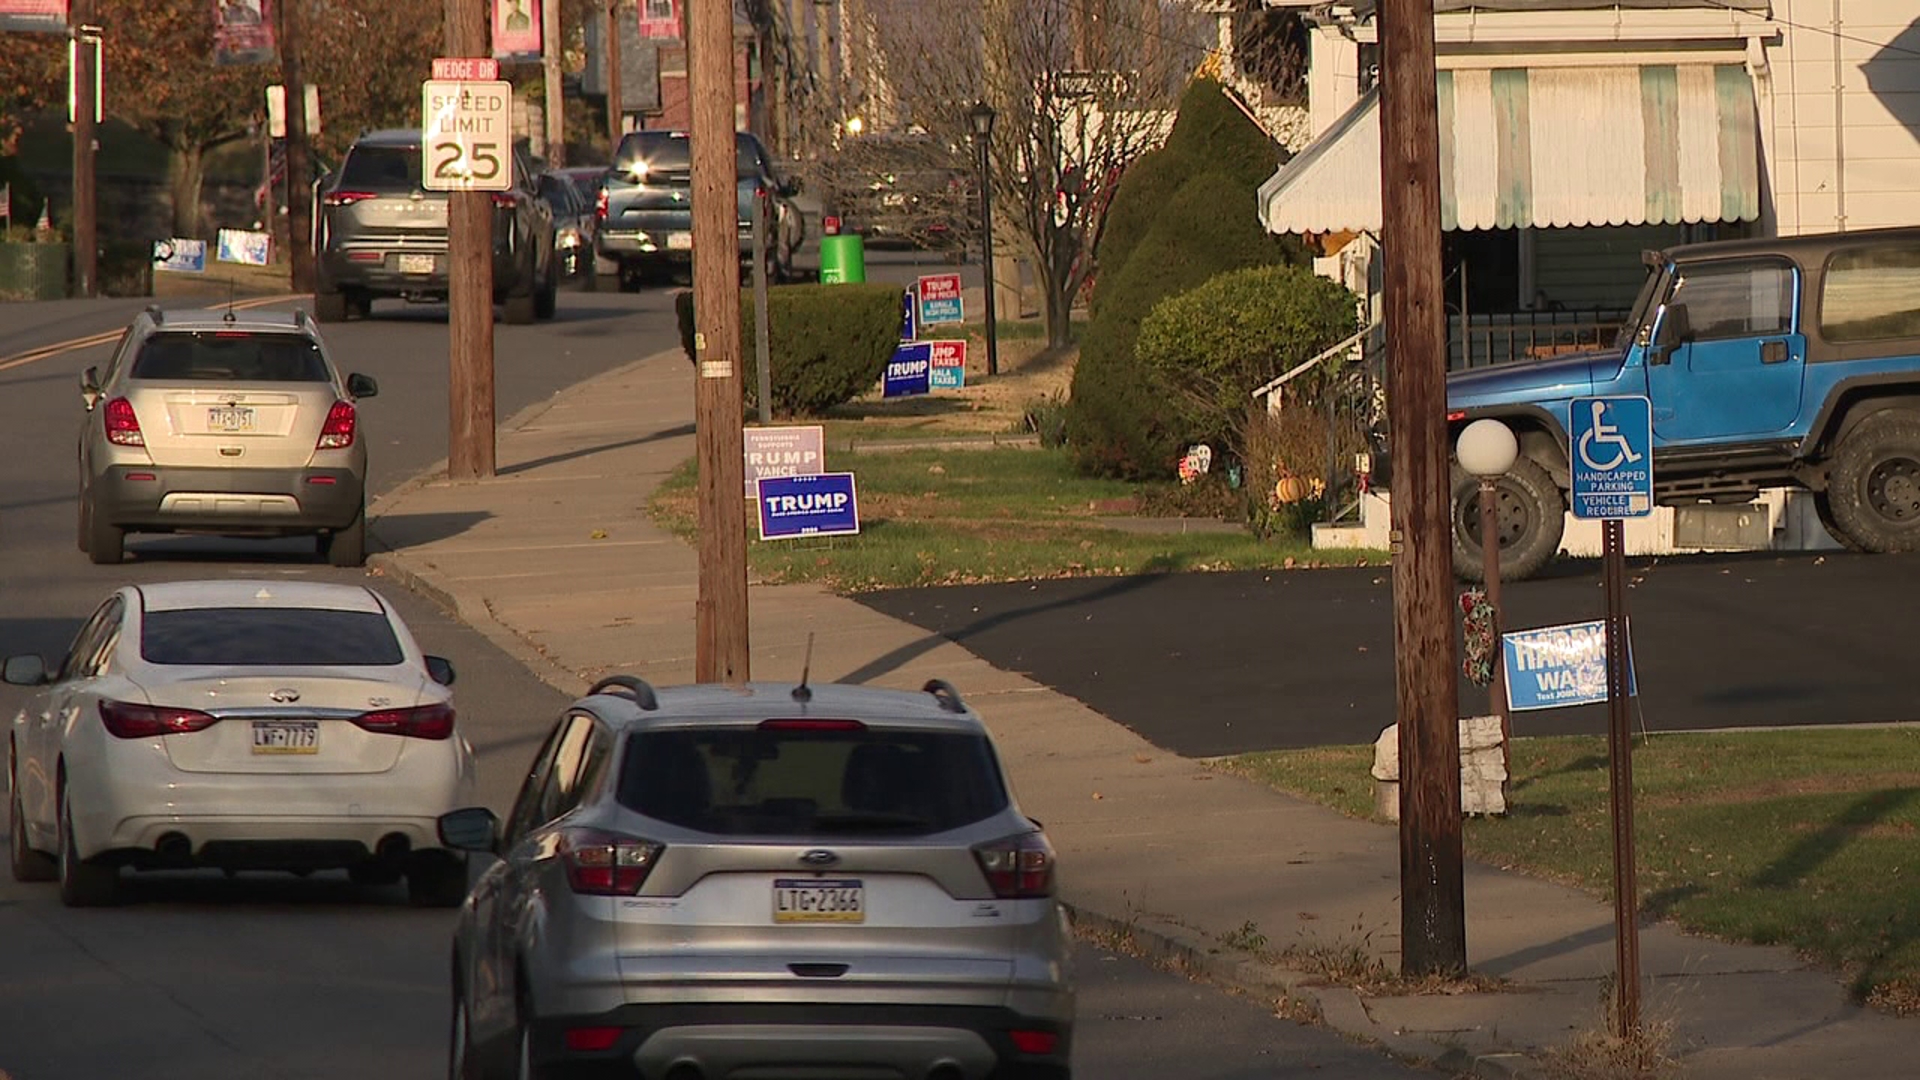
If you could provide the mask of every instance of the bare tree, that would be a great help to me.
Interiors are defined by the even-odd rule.
[[[1178,93],[1205,53],[1203,27],[1191,10],[1172,0],[955,0],[931,5],[922,0],[874,0],[873,17],[883,27],[891,94],[901,126],[924,131],[954,167],[971,174],[978,168],[966,114],[977,101],[986,101],[997,113],[987,178],[992,190],[998,227],[1016,235],[1037,270],[1050,346],[1070,341],[1070,314],[1075,298],[1093,271],[1091,256],[1108,202],[1126,165],[1161,142],[1170,128]]]

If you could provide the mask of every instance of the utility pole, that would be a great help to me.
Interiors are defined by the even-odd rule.
[[[542,47],[544,98],[544,123],[547,161],[552,168],[558,169],[566,166],[566,152],[564,128],[564,105],[561,64],[561,49],[560,0],[546,0],[542,5]]]
[[[609,162],[615,157],[624,132],[623,128],[622,51],[619,0],[606,0],[606,24],[604,55],[606,65],[607,107],[607,119],[609,127]]]
[[[496,467],[493,302],[493,208],[491,194],[486,191],[454,191],[447,194],[449,241],[449,328],[450,346],[448,479],[474,480],[494,477]],[[490,58],[487,0],[445,0],[447,56]]]
[[[735,101],[731,0],[687,0],[686,20],[691,131],[693,266],[696,380],[696,436],[698,471],[699,588],[696,609],[696,680],[703,682],[744,683],[750,678],[746,566],[739,274],[737,257]]]
[[[283,0],[277,7],[282,74],[286,105],[286,175],[288,218],[288,250],[290,258],[291,288],[295,293],[310,293],[314,287],[314,254],[312,248],[311,164],[306,104],[307,94],[301,69],[299,3],[295,0]]]
[[[73,0],[70,7],[71,59],[70,65],[73,149],[72,179],[74,269],[77,295],[90,298],[98,296],[98,262],[96,160],[96,122],[99,105],[99,52],[102,31],[95,23],[95,0]]]
[[[1445,418],[1445,317],[1442,298],[1436,73],[1432,0],[1382,0],[1379,7],[1381,158],[1386,338],[1390,352],[1388,407],[1394,459],[1391,535],[1401,807],[1402,970],[1407,975],[1459,975],[1466,970],[1459,738],[1449,517],[1449,451]]]

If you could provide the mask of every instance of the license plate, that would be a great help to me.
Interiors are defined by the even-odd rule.
[[[255,410],[249,407],[228,407],[210,407],[208,411],[208,426],[212,431],[228,433],[249,432],[255,428]]]
[[[775,879],[772,901],[774,923],[863,923],[865,914],[863,881],[855,879]]]
[[[257,720],[252,722],[252,753],[275,755],[317,755],[318,721],[265,721]]]
[[[675,232],[668,235],[667,242],[668,250],[690,250],[693,245],[693,238],[690,232]]]
[[[435,256],[422,254],[403,254],[398,256],[398,270],[403,273],[422,274],[431,274],[435,268]]]

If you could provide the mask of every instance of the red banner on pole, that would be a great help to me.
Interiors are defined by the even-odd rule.
[[[231,66],[274,63],[276,59],[276,40],[272,18],[272,0],[213,0],[214,38],[214,63],[218,66]]]
[[[492,55],[500,61],[519,62],[541,59],[543,50],[543,0],[491,0],[491,31]]]
[[[0,31],[67,33],[69,20],[69,0],[0,0]]]

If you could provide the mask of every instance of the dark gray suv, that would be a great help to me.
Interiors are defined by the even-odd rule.
[[[340,169],[323,183],[317,208],[315,313],[320,322],[344,321],[351,314],[367,317],[376,298],[397,298],[413,302],[444,302],[449,288],[447,194],[422,188],[420,135],[417,130],[401,129],[367,133],[354,143]],[[534,190],[536,171],[517,146],[512,160],[512,190],[491,193],[495,209],[493,274],[495,303],[503,305],[505,322],[526,323],[554,316],[560,267],[555,257],[555,226],[550,206]]]

